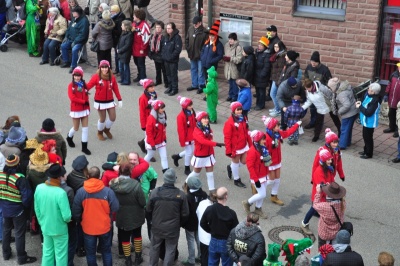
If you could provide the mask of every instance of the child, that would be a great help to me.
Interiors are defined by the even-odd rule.
[[[207,70],[208,76],[206,88],[202,91],[206,94],[207,108],[207,113],[209,114],[210,122],[211,123],[216,124],[217,122],[217,109],[216,109],[218,102],[218,85],[216,79],[218,75],[218,74],[214,66],[212,66]]]
[[[147,119],[146,126],[146,132],[145,145],[147,150],[147,154],[144,159],[148,162],[154,155],[154,151],[158,150],[161,160],[162,170],[163,174],[168,169],[168,165],[166,145],[166,128],[167,124],[166,121],[167,117],[164,110],[165,106],[164,102],[158,100],[154,100],[156,101],[151,101],[151,105],[152,109]]]
[[[62,166],[62,160],[60,156],[56,154],[56,141],[53,139],[49,139],[42,142],[43,145],[42,150],[48,153],[49,163],[53,164],[57,163],[61,165],[59,166]]]
[[[119,40],[117,47],[117,51],[119,60],[119,66],[119,71],[122,79],[118,82],[122,85],[131,85],[130,71],[130,67],[129,65],[132,52],[132,46],[133,38],[131,30],[132,28],[130,20],[124,20],[121,25],[122,33]]]
[[[178,99],[183,110],[178,114],[176,121],[177,121],[177,128],[180,146],[184,147],[184,151],[183,151],[178,154],[173,154],[172,158],[174,161],[174,165],[178,167],[179,165],[179,159],[185,157],[185,169],[184,174],[189,175],[191,171],[190,168],[190,162],[193,152],[193,147],[194,143],[193,138],[193,132],[196,125],[196,114],[193,108],[193,101],[189,98],[178,96]]]
[[[284,107],[283,109],[284,113],[284,124],[285,124],[289,127],[291,127],[305,116],[305,111],[301,108],[300,103],[301,98],[299,95],[295,95],[292,100],[292,105],[288,107]],[[298,129],[292,134],[292,135],[288,137],[288,144],[290,145],[294,145],[292,144],[298,145],[299,134]]]
[[[294,133],[302,122],[300,121],[296,122],[292,127],[286,130],[280,130],[280,123],[274,118],[263,116],[262,119],[266,128],[266,139],[265,146],[267,147],[272,159],[272,163],[269,167],[269,177],[266,186],[271,185],[272,187],[270,201],[280,206],[284,206],[284,202],[280,200],[277,196],[280,184],[280,171],[282,158],[281,151],[281,147],[284,138],[287,138]]]
[[[251,108],[252,104],[252,100],[251,89],[250,85],[248,81],[244,79],[238,79],[237,78],[236,83],[239,88],[238,101],[239,102],[242,104],[243,111],[242,112],[243,116],[248,117],[248,113]]]

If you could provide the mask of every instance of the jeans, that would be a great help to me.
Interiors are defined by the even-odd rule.
[[[78,62],[78,55],[83,45],[81,44],[75,44],[73,48],[71,48],[72,42],[68,40],[61,44],[62,58],[63,62],[66,63],[71,62],[71,68],[75,68],[77,66]],[[72,56],[71,61],[69,57],[69,52],[71,49]]]
[[[272,81],[272,83],[270,91],[270,97],[271,97],[274,104],[275,111],[278,112],[280,111],[280,107],[278,101],[276,97],[277,97],[278,86],[276,85],[275,81]]]
[[[163,265],[173,265],[174,263],[175,253],[179,239],[179,234],[177,237],[164,239],[165,238],[160,238],[152,234],[151,242],[150,255],[150,261],[149,265],[152,266],[157,266],[158,264],[159,259],[160,255],[160,247],[165,240],[165,254],[164,258]]]
[[[42,252],[43,253],[42,258],[42,265],[52,265],[55,261],[57,266],[58,265],[67,265],[68,261],[68,234],[63,234],[65,235],[60,235],[52,236],[44,235],[43,249]]]
[[[11,232],[14,228],[15,239],[15,243],[17,254],[18,262],[21,263],[25,262],[27,258],[27,254],[25,250],[25,244],[26,222],[26,214],[24,210],[19,216],[15,217],[3,217],[3,233],[2,250],[4,259],[10,258],[11,254],[11,249],[10,245],[11,241]]]
[[[201,62],[200,58],[199,60],[190,60],[191,68],[191,72],[192,88],[199,88],[201,84],[202,85],[205,85],[205,77],[203,68]]]
[[[44,42],[43,52],[42,57],[42,61],[45,62],[49,61],[49,55],[50,57],[50,62],[53,63],[56,57],[56,47],[62,42],[59,42],[59,41],[47,38]]]
[[[229,79],[229,91],[228,95],[233,101],[237,101],[238,95],[239,92],[238,87],[236,83],[236,80],[234,79]]]
[[[200,248],[199,243],[198,232],[196,231],[191,231],[185,230],[188,248],[188,262],[194,264],[195,262],[195,246],[197,246],[198,253],[200,253]]]
[[[131,83],[130,71],[130,68],[129,63],[125,63],[119,62],[119,71],[121,79],[121,83],[130,85],[129,84]]]
[[[168,79],[169,89],[173,91],[178,91],[178,63],[166,62],[165,61],[166,74]]]
[[[400,136],[398,139],[398,146],[397,144],[398,148],[398,153],[397,158],[400,159]]]
[[[364,152],[366,156],[372,157],[373,156],[374,140],[373,141],[374,128],[368,128],[363,126],[363,130],[362,135],[363,133],[364,147]]]
[[[352,135],[352,131],[354,123],[358,116],[358,114],[355,114],[354,116],[342,119],[341,128],[341,132],[339,142],[339,146],[341,149],[346,148],[351,145]]]
[[[76,251],[77,245],[77,227],[76,222],[72,221],[68,224],[68,266],[74,266],[74,262],[73,262]]]
[[[311,206],[305,217],[303,221],[304,224],[308,224],[312,217],[316,215],[317,214],[318,214],[316,210],[312,207],[314,206]]]
[[[2,30],[7,21],[6,18],[6,12],[2,13],[0,13],[0,31],[1,41],[4,38],[5,34]]]
[[[156,82],[157,84],[161,84],[163,79],[165,87],[169,87],[168,79],[167,76],[164,62],[156,62],[155,60],[156,76]]]
[[[256,106],[260,108],[264,108],[265,107],[266,93],[266,88],[264,87],[255,87],[256,93]]]
[[[209,246],[209,250],[208,265],[211,266],[219,266],[220,260],[221,258],[222,266],[230,266],[234,265],[228,253],[227,246],[227,240],[215,239],[217,238],[211,237],[211,240]]]
[[[84,240],[86,253],[86,257],[88,266],[97,266],[96,257],[96,250],[97,240],[99,240],[100,251],[101,251],[103,263],[104,266],[112,266],[112,255],[111,250],[112,234],[111,229],[110,231],[102,235],[92,236],[93,235],[88,235],[84,233]]]
[[[147,78],[146,71],[145,61],[146,57],[133,57],[135,65],[137,66],[137,70],[138,72],[137,77],[139,80]]]

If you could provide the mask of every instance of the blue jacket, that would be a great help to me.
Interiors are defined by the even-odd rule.
[[[70,41],[75,43],[76,44],[80,44],[84,45],[88,40],[89,36],[89,22],[86,16],[82,14],[82,16],[78,18],[73,22],[71,22],[66,32],[65,38]]]
[[[216,70],[217,69],[218,63],[223,57],[224,53],[224,47],[222,43],[218,40],[217,39],[216,46],[216,50],[214,53],[213,49],[213,45],[210,45],[210,43],[205,44],[202,49],[201,51],[200,60],[201,58],[202,67],[208,69],[212,66],[214,66]]]
[[[249,87],[245,87],[240,89],[239,88],[238,100],[242,105],[243,110],[247,111],[251,109],[252,103],[252,97],[251,88]]]
[[[367,91],[364,97],[363,101],[359,108],[360,110],[360,119],[361,123],[364,127],[371,128],[375,128],[378,126],[379,122],[380,105],[382,100],[380,95],[369,95]]]

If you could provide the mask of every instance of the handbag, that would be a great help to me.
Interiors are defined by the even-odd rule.
[[[343,222],[343,223],[341,222],[337,213],[335,209],[332,205],[330,205],[334,212],[336,218],[340,225],[340,230],[345,230],[349,232],[352,237],[353,234],[353,226],[351,222]]]
[[[97,40],[93,40],[91,44],[90,49],[92,52],[96,52],[96,53],[100,50],[99,43]]]

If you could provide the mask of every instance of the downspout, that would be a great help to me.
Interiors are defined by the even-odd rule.
[[[213,0],[207,0],[208,12],[207,10],[208,24],[208,25],[209,30],[213,24],[212,14],[212,10]]]

